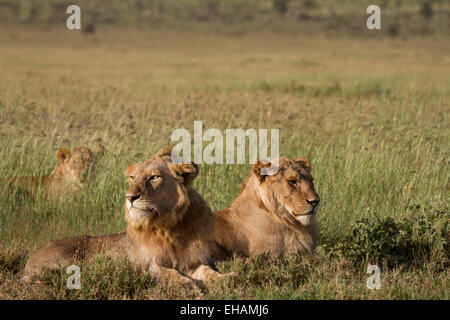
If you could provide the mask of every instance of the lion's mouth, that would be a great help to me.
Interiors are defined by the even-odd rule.
[[[139,203],[133,203],[133,204],[128,200],[126,200],[126,205],[129,211],[131,217],[135,219],[140,219],[145,217],[153,213],[158,214],[159,214],[159,212],[155,206],[143,207],[139,206]]]
[[[318,207],[317,206],[313,207],[311,209],[310,208],[308,212],[300,214],[297,214],[293,213],[297,216],[315,215],[317,213],[318,209]]]
[[[317,206],[313,207],[312,207],[308,210],[303,211],[305,212],[300,213],[293,211],[289,206],[285,205],[285,207],[290,214],[301,224],[304,226],[308,226],[314,224],[316,220],[316,215],[318,207]]]
[[[286,208],[289,212],[291,214],[295,217],[310,216],[315,215],[317,212],[318,208],[317,206],[309,208],[309,209],[304,211],[300,213],[293,210],[289,207],[290,206],[285,205]]]
[[[305,213],[298,213],[292,212],[292,214],[296,217],[306,216],[310,216],[315,215],[314,211],[312,210],[309,211]]]
[[[130,217],[131,217],[134,219],[141,219],[151,214],[152,212],[152,210],[148,210],[148,209],[145,210],[134,207],[131,207],[129,210]]]

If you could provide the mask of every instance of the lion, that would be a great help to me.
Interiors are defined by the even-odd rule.
[[[124,213],[127,224],[126,232],[105,236],[90,237],[85,236],[53,241],[47,247],[33,252],[26,264],[24,271],[26,280],[33,274],[38,273],[42,267],[65,267],[77,258],[89,258],[100,252],[112,256],[126,254],[132,263],[140,269],[149,270],[156,279],[164,278],[173,283],[192,285],[200,281],[214,280],[224,276],[213,268],[215,260],[212,254],[214,246],[213,235],[213,214],[206,202],[191,185],[200,170],[195,163],[173,163],[171,156],[171,148],[165,147],[149,159],[139,164],[128,166],[125,172],[129,185],[125,195]]]
[[[263,175],[260,169],[271,167],[271,163],[262,163],[259,161],[253,165],[253,169],[241,185],[241,191],[229,207],[215,213],[214,240],[218,246],[215,255],[223,259],[228,258],[234,254],[246,257],[256,254],[267,254],[272,257],[288,256],[292,254],[311,253],[315,251],[318,235],[318,226],[316,220],[316,216],[320,199],[314,188],[310,162],[303,157],[296,160],[281,157],[271,162],[278,163],[276,173],[272,175]]]
[[[6,179],[10,187],[18,189],[29,195],[38,195],[41,191],[46,198],[50,195],[60,195],[63,191],[66,195],[68,191],[73,192],[79,192],[85,185],[90,175],[94,171],[93,169],[97,156],[102,155],[105,149],[101,146],[95,151],[82,147],[78,147],[71,152],[65,148],[60,149],[56,152],[56,156],[59,161],[59,165],[50,173],[41,177],[15,177]]]
[[[40,273],[43,268],[54,269],[64,268],[78,261],[89,261],[95,256],[101,254],[105,256],[109,256],[114,258],[123,255],[123,249],[125,245],[126,232],[114,233],[116,234],[93,236],[85,235],[51,241],[46,247],[37,250],[32,253],[28,259],[25,266],[24,271],[23,281],[30,281],[32,276]]]

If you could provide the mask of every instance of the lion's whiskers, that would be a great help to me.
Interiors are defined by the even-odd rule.
[[[161,210],[157,205],[152,202],[148,200],[140,200],[139,203],[139,207],[144,207],[142,208],[148,209],[154,212],[158,215],[162,214],[161,213]]]

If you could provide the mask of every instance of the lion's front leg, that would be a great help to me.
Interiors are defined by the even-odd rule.
[[[217,280],[228,275],[222,274],[217,271],[216,271],[209,266],[205,265],[201,265],[191,273],[188,275],[194,279],[202,281],[206,281]]]
[[[168,268],[164,267],[154,264],[149,269],[152,275],[159,281],[167,281],[171,285],[181,285],[187,287],[195,287],[195,281],[189,277],[183,275],[175,269]]]

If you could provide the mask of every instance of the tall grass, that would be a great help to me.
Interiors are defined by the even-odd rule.
[[[382,290],[375,292],[365,288],[366,275],[363,267],[355,267],[352,255],[329,255],[336,245],[346,241],[350,244],[360,243],[351,238],[358,220],[367,219],[369,227],[388,218],[417,230],[416,212],[410,209],[418,205],[426,211],[444,213],[436,225],[448,241],[448,230],[441,222],[448,218],[449,67],[447,61],[449,43],[437,41],[369,41],[309,39],[265,34],[239,38],[224,36],[211,37],[186,33],[123,33],[119,30],[114,34],[102,33],[94,40],[75,34],[18,32],[16,37],[0,36],[0,177],[38,175],[49,173],[57,164],[55,153],[60,146],[71,149],[79,145],[93,148],[100,138],[108,152],[99,162],[95,182],[75,199],[51,200],[22,198],[20,194],[10,195],[0,186],[0,297],[7,298],[274,298],[448,298],[448,272],[440,266],[448,262],[448,252],[443,245],[439,255],[421,256],[421,264],[386,266],[382,271]],[[122,209],[125,186],[123,172],[127,164],[141,161],[169,142],[173,129],[185,128],[192,132],[194,120],[202,120],[206,128],[268,128],[280,128],[280,153],[291,158],[305,156],[311,160],[316,187],[321,199],[318,217],[322,234],[317,256],[268,262],[266,258],[238,259],[219,265],[223,271],[236,271],[238,276],[196,292],[156,285],[143,275],[140,279],[127,262],[105,261],[82,266],[86,276],[82,292],[69,292],[64,286],[66,273],[46,273],[38,284],[24,285],[17,281],[27,255],[52,239],[80,234],[111,233],[125,229]],[[238,192],[240,183],[250,169],[249,165],[203,165],[194,185],[216,211],[226,207]],[[413,236],[427,242],[429,238],[424,234]]]

